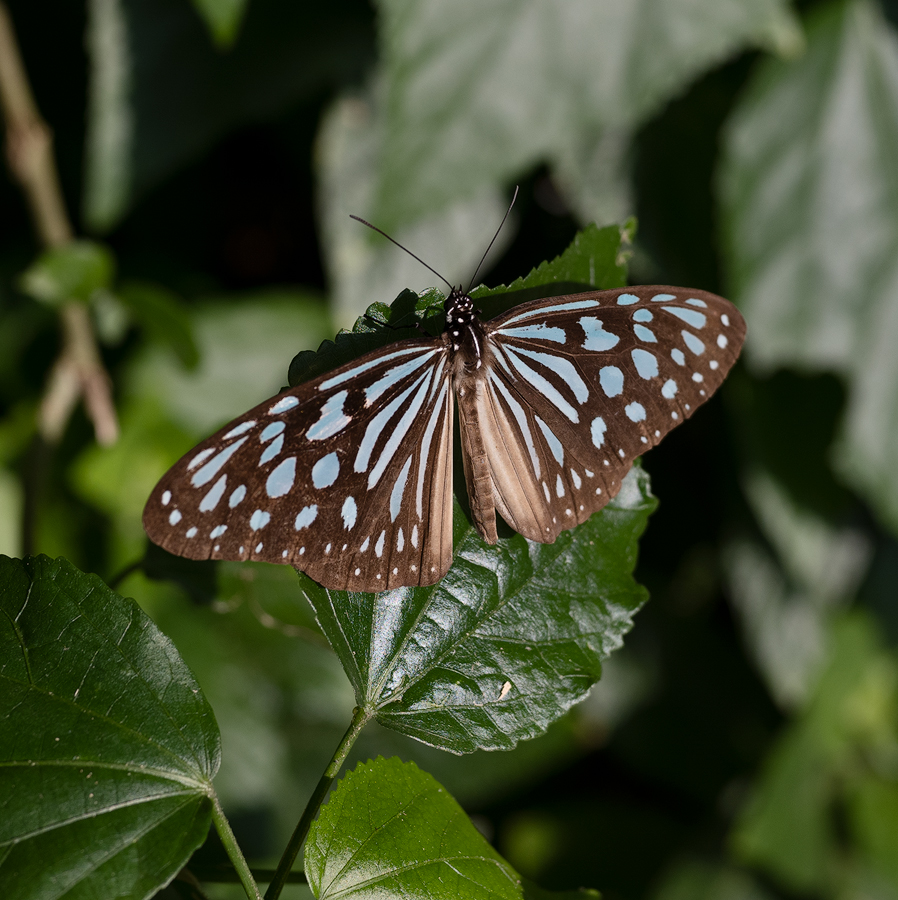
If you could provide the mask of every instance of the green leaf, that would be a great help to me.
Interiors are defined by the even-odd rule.
[[[216,45],[221,48],[228,48],[234,43],[248,4],[248,0],[192,0],[199,14],[203,17]]]
[[[119,286],[117,293],[118,297],[153,341],[168,345],[186,369],[195,369],[199,361],[199,353],[194,336],[190,317],[175,294],[158,285],[141,282],[129,282]]]
[[[207,834],[212,806],[211,780],[219,765],[219,738],[214,716],[191,674],[170,642],[135,604],[113,593],[97,577],[81,573],[65,561],[40,557],[22,560],[0,558],[0,779],[0,896],[22,898],[148,897],[173,878]]]
[[[652,896],[652,900],[770,900],[771,895],[763,889],[746,873],[732,868],[695,861],[688,861],[679,865],[668,874],[658,889]]]
[[[647,593],[632,578],[639,538],[654,507],[645,473],[636,467],[625,480],[619,496],[602,511],[574,530],[563,532],[553,544],[534,544],[517,535],[501,538],[496,546],[486,546],[456,503],[453,566],[438,586],[423,588],[404,588],[373,595],[326,590],[304,577],[306,595],[313,604],[321,627],[339,656],[356,692],[357,701],[384,725],[438,747],[460,753],[481,749],[507,749],[538,734],[584,696],[601,675],[601,661],[620,645]]]
[[[63,246],[50,249],[42,253],[32,265],[20,276],[19,286],[22,291],[35,299],[53,306],[58,306],[71,301],[88,302],[95,291],[110,287],[114,272],[114,257],[105,245],[90,240],[77,240]]]
[[[412,763],[379,758],[348,773],[335,788],[313,824],[305,848],[305,871],[317,900],[348,896],[360,900],[399,896],[413,900],[456,900],[460,897],[472,900],[512,900],[523,896],[518,875],[484,839],[461,808],[439,783]]]
[[[119,0],[89,0],[86,40],[90,67],[83,206],[83,217],[91,229],[106,231],[118,223],[134,202],[238,126],[266,121],[361,74],[370,61],[371,11],[354,0],[334,0],[328,3],[298,3],[293,0],[271,0],[250,4],[239,29],[239,38],[226,54],[213,44],[195,9],[185,0],[160,5]],[[198,207],[195,219],[189,216],[168,223],[188,241],[207,226],[206,210]],[[225,24],[230,6],[232,16],[240,0],[202,0],[207,11],[214,4],[223,14],[215,19]]]
[[[542,161],[569,154],[571,146],[594,144],[605,129],[627,129],[641,123],[700,73],[748,44],[773,43],[794,45],[799,40],[786,3],[781,0],[656,0],[641,5],[637,16],[628,0],[599,3],[575,0],[556,6],[518,0],[469,0],[434,6],[403,0],[380,0],[385,121],[373,217],[387,232],[511,178]]]
[[[787,729],[767,759],[764,771],[734,830],[733,843],[737,854],[747,862],[769,871],[792,890],[804,893],[821,892],[832,880],[840,866],[839,842],[834,825],[836,804],[844,794],[855,797],[855,825],[863,841],[875,856],[882,844],[870,834],[870,807],[864,808],[864,784],[876,772],[889,772],[894,785],[894,761],[898,756],[898,659],[886,649],[871,617],[857,610],[833,624],[829,659],[806,711]],[[888,801],[875,815],[884,814],[888,826]]]
[[[131,392],[156,401],[174,422],[196,437],[204,436],[234,416],[279,391],[285,383],[284,361],[291,358],[301,346],[313,345],[332,332],[327,312],[320,299],[302,291],[279,289],[204,301],[189,308],[189,319],[202,362],[188,373],[175,363],[168,347],[152,345],[134,362],[128,378]]]
[[[898,531],[898,483],[893,476],[898,459],[898,359],[893,351],[898,335],[898,176],[893,160],[898,159],[898,38],[877,5],[867,0],[844,0],[820,7],[808,21],[808,50],[803,58],[790,62],[768,60],[759,67],[728,126],[721,180],[729,277],[749,325],[747,351],[751,362],[766,369],[782,366],[841,372],[850,385],[849,409],[837,460],[844,475],[863,494],[893,530]]]

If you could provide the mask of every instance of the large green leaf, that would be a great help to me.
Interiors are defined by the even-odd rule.
[[[311,829],[305,849],[305,866],[310,885],[318,900],[350,896],[361,900],[400,896],[414,900],[456,900],[461,897],[472,900],[514,900],[523,896],[519,877],[479,833],[459,805],[434,778],[411,763],[379,758],[348,773],[331,795]]]
[[[603,129],[626,129],[639,123],[704,70],[746,44],[796,41],[787,3],[778,0],[652,0],[636,5],[626,0],[599,3],[577,0],[558,4],[537,0],[463,0],[450,4],[422,4],[405,0],[381,0],[385,122],[373,215],[380,226],[389,230],[510,178],[542,160],[570,154],[571,145],[595,145]]]
[[[249,4],[235,44],[225,53],[212,43],[195,9],[185,0],[90,0],[87,41],[91,69],[85,168],[84,216],[91,228],[108,229],[118,222],[135,199],[213,144],[220,137],[237,126],[269,119],[326,87],[358,73],[370,55],[370,12],[354,0],[342,0],[321,4],[280,0]],[[214,10],[219,36],[227,38],[240,12],[236,0],[194,0],[204,9],[207,21]]]
[[[856,612],[837,621],[831,629],[831,646],[826,666],[806,711],[788,727],[766,760],[764,771],[736,825],[733,844],[738,855],[751,864],[766,869],[792,890],[807,894],[821,892],[842,878],[848,861],[842,849],[847,843],[836,834],[834,814],[840,801],[850,798],[852,816],[845,824],[855,840],[846,845],[864,848],[875,865],[883,863],[883,846],[889,846],[894,859],[894,798],[898,781],[898,704],[898,658],[884,647],[874,621],[864,613]],[[870,804],[871,794],[878,794],[879,802]]]
[[[482,749],[506,749],[539,733],[585,695],[601,675],[601,660],[619,646],[647,592],[632,579],[639,537],[654,506],[646,475],[638,468],[628,476],[618,497],[603,511],[549,545],[528,542],[519,535],[503,538],[493,547],[486,546],[457,506],[455,513],[455,562],[446,577],[435,587],[398,589],[377,595],[324,590],[306,578],[306,592],[317,613],[319,623],[338,654],[356,691],[357,700],[381,723],[430,744],[459,753]]]
[[[65,561],[39,557],[22,561],[1,557],[0,562],[0,830],[0,896],[28,900],[40,898],[148,897],[172,878],[206,836],[211,816],[211,780],[219,765],[219,734],[212,711],[172,644],[135,604],[110,591],[97,577],[81,573]]]
[[[839,453],[840,469],[893,527],[898,530],[898,479],[893,478],[898,456],[898,371],[894,346],[898,337],[898,130],[898,38],[875,4],[866,0],[839,0],[816,12],[808,24],[808,52],[793,63],[769,60],[759,67],[728,128],[721,184],[730,279],[749,324],[748,357],[760,367],[788,366],[841,372],[850,384],[849,410]]]

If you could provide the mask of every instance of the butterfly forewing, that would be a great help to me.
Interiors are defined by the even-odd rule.
[[[473,404],[460,400],[467,426],[481,429],[497,508],[512,527],[532,540],[553,541],[561,531],[580,523],[615,496],[635,457],[659,442],[667,432],[694,412],[717,388],[737,358],[745,333],[744,320],[729,302],[706,292],[664,287],[650,287],[552,298],[523,305],[486,325],[487,343],[492,354],[483,377],[484,385]]]
[[[191,558],[250,559],[292,564],[326,586],[372,592],[399,585],[434,583],[451,563],[451,457],[453,401],[444,339],[403,342],[373,353],[257,406],[183,457],[158,484],[145,508],[144,525],[150,537],[170,552]]]

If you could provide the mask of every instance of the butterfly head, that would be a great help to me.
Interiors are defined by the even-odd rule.
[[[445,301],[444,306],[446,317],[446,329],[448,330],[459,325],[466,325],[474,318],[475,312],[472,298],[460,287],[453,287]]]

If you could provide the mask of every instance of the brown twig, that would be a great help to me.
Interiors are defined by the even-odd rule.
[[[66,210],[53,155],[52,133],[38,111],[25,71],[6,4],[0,0],[0,102],[6,122],[6,152],[9,168],[26,196],[38,237],[46,249],[71,243],[74,235]],[[113,444],[118,437],[118,421],[111,394],[111,382],[103,366],[87,308],[74,300],[61,308],[63,345],[49,378],[39,414],[39,432],[50,444],[59,441],[77,401],[83,397],[88,416],[93,423],[98,443]]]

